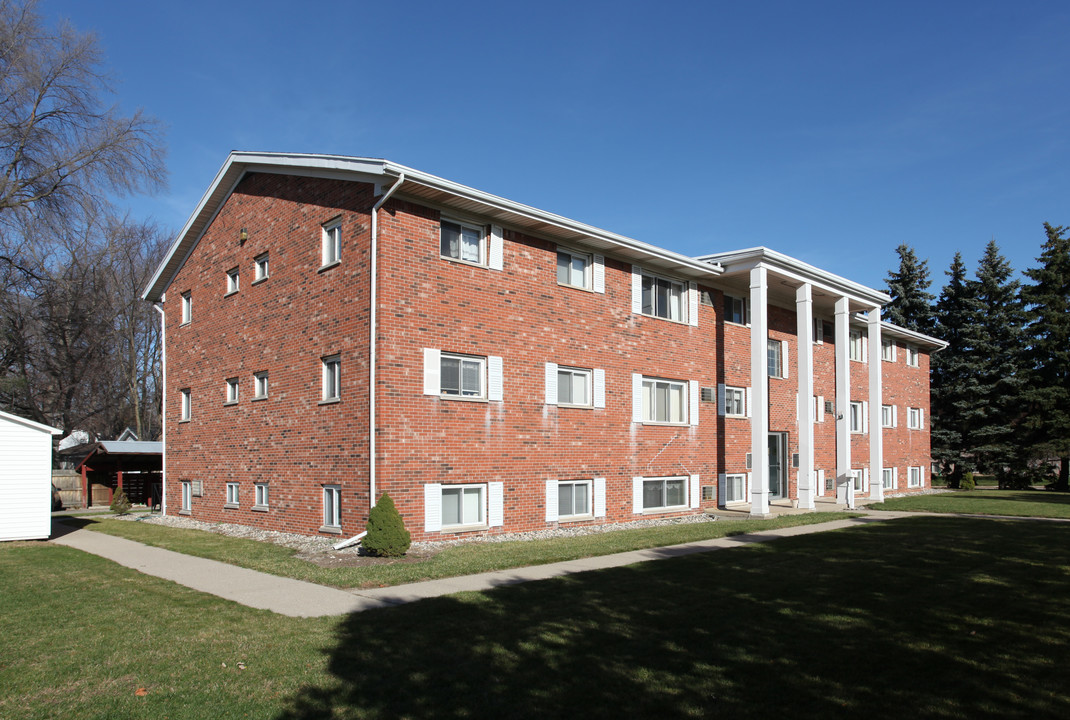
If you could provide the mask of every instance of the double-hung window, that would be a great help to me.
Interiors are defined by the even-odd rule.
[[[682,424],[688,422],[688,410],[687,383],[678,381],[643,378],[642,383],[642,416],[643,422],[656,423],[677,423]]]
[[[268,371],[262,371],[260,372],[254,373],[254,399],[262,399],[268,397],[268,389],[269,385],[268,380]]]
[[[321,358],[322,384],[322,402],[328,402],[340,400],[340,355],[332,355]]]
[[[812,341],[816,344],[823,344],[824,338],[824,323],[822,319],[814,317],[813,320],[813,336]]]
[[[724,476],[725,486],[723,490],[725,503],[746,502],[746,475],[742,474],[729,474]]]
[[[725,386],[725,416],[742,417],[746,416],[746,389],[744,388]]]
[[[882,486],[884,490],[896,490],[896,468],[882,468]]]
[[[235,377],[226,379],[225,384],[225,404],[236,404],[239,400],[239,379]]]
[[[906,364],[911,367],[920,367],[920,354],[917,348],[912,346],[906,346]]]
[[[916,408],[908,407],[907,422],[908,429],[920,430],[923,426],[923,412],[921,408]]]
[[[725,321],[743,325],[750,323],[748,314],[749,306],[748,299],[741,297],[736,297],[725,294]]]
[[[180,397],[181,401],[180,406],[180,421],[189,421],[191,418],[191,403],[192,405],[191,391],[188,387],[180,390]]]
[[[340,261],[341,238],[341,219],[336,219],[324,224],[321,231],[321,263],[324,268]]]
[[[896,360],[896,344],[894,340],[886,339],[882,339],[882,361],[895,362]]]
[[[591,255],[564,249],[557,249],[557,283],[585,289],[591,289]]]
[[[849,334],[849,360],[860,362],[865,362],[865,340],[861,331],[855,330],[851,330]]]
[[[642,272],[642,314],[681,322],[685,321],[685,310],[687,294],[687,284]]]
[[[269,274],[269,253],[264,253],[254,258],[254,282],[259,282],[268,278]]]
[[[340,527],[340,485],[323,485],[323,527],[332,529]]]
[[[255,497],[254,509],[267,509],[269,504],[269,485],[266,483],[257,483],[254,485]]]
[[[918,466],[916,467],[908,467],[908,487],[913,488],[919,488],[923,486],[923,471],[922,467]]]
[[[688,476],[678,477],[646,478],[642,479],[642,510],[657,510],[688,506]]]
[[[557,490],[558,496],[558,519],[562,520],[592,515],[592,484],[590,480],[559,481]]]
[[[557,405],[563,405],[589,407],[592,403],[591,389],[592,385],[592,371],[585,369],[559,367],[557,373]]]
[[[181,324],[187,324],[191,322],[192,314],[192,302],[191,291],[186,291],[181,294]]]
[[[481,399],[486,397],[486,357],[468,356],[441,353],[440,389],[443,396]]]
[[[192,510],[192,481],[181,481],[181,504],[180,511],[188,513]]]
[[[239,503],[239,483],[235,482],[226,482],[226,506],[238,507]]]
[[[441,246],[440,250],[442,257],[485,266],[487,262],[486,241],[484,228],[473,225],[441,220]]]
[[[778,378],[785,377],[784,373],[783,352],[783,343],[778,340],[769,339],[767,342],[767,362],[768,376]]]
[[[443,529],[467,526],[481,526],[486,524],[486,485],[461,485],[459,486],[443,486],[441,501],[441,521]]]
[[[883,404],[882,407],[882,413],[881,415],[883,428],[892,428],[896,427],[897,414],[894,405]]]
[[[240,286],[239,283],[239,268],[235,267],[227,271],[226,276],[226,294],[229,295],[238,292]]]
[[[865,410],[863,402],[859,401],[851,401],[849,408],[849,428],[851,433],[863,433],[865,429]]]

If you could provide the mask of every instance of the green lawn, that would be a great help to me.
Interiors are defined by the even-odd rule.
[[[305,720],[324,718],[686,718],[1049,718],[1070,718],[1070,623],[1064,601],[1070,594],[1070,545],[1060,524],[958,518],[917,517],[710,553],[424,601],[337,619],[288,619],[207,596],[73,550],[38,542],[0,545],[0,717],[25,719],[258,718]]]
[[[889,499],[883,503],[868,505],[869,510],[892,510],[1013,516],[1027,516],[1057,518],[1070,518],[1070,495],[1042,490],[1022,491],[1000,490],[982,490],[976,491],[946,493]]]
[[[728,535],[837,520],[853,516],[842,513],[811,513],[764,520],[719,520],[714,523],[685,524],[602,533],[570,538],[502,543],[474,543],[448,548],[421,562],[402,561],[372,566],[324,568],[294,557],[296,551],[281,546],[196,530],[186,530],[148,523],[103,519],[82,518],[70,523],[155,546],[229,563],[264,572],[337,587],[375,587],[527,566],[722,537]]]

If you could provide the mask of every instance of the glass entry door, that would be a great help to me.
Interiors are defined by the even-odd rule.
[[[777,499],[785,497],[787,492],[787,465],[786,461],[787,447],[787,433],[769,433],[768,438],[769,462],[769,488],[770,498]]]

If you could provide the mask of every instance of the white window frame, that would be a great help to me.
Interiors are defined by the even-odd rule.
[[[266,280],[269,276],[269,252],[264,252],[254,258],[254,283]]]
[[[488,485],[484,484],[447,484],[441,485],[442,531],[455,531],[462,529],[471,529],[488,527]],[[447,494],[459,494],[461,498],[459,523],[447,523],[445,517],[445,498]],[[465,505],[463,501],[464,496],[473,492],[478,493],[479,498],[478,507],[479,517],[473,520],[464,516]]]
[[[341,240],[341,230],[342,222],[341,218],[336,218],[324,223],[321,227],[321,267],[326,267],[334,265],[340,262]]]
[[[882,404],[882,428],[895,428],[897,425],[897,413],[896,406],[891,404]]]
[[[340,400],[340,355],[337,354],[321,357],[321,385],[322,393],[321,402],[328,403]]]
[[[263,399],[268,397],[269,391],[269,375],[268,371],[260,371],[253,374],[254,390],[254,394],[253,399]]]
[[[557,485],[558,507],[558,520],[565,521],[572,520],[589,519],[594,516],[594,482],[590,479],[580,479],[576,480],[568,480],[558,481]],[[582,512],[574,512],[566,514],[562,513],[560,503],[562,496],[562,488],[569,486],[578,486],[581,485],[587,488],[586,492],[587,504],[586,510]],[[573,502],[573,511],[575,508],[575,502]]]
[[[743,503],[747,502],[747,475],[744,473],[731,473],[725,475],[724,478],[726,485],[724,491],[725,504]],[[740,497],[733,499],[729,499],[729,492],[734,483],[738,483]]]
[[[750,322],[750,315],[749,298],[725,294],[725,313],[724,320],[725,322],[738,325],[749,326]],[[739,316],[740,320],[732,319]]]
[[[444,217],[440,221],[440,233],[439,241],[440,255],[443,259],[481,267],[487,267],[489,263],[488,257],[489,253],[486,227],[469,222]],[[463,240],[465,229],[476,232],[478,239],[478,260],[472,260],[464,257],[464,251],[461,240]],[[444,231],[447,225],[457,226],[458,230],[457,254],[453,255],[445,245]]]
[[[865,434],[868,430],[867,407],[868,403],[864,401],[850,401],[848,423],[850,433],[855,434]]]
[[[234,267],[226,272],[226,295],[231,295],[238,292],[240,288],[240,267]]]
[[[725,417],[747,417],[747,388],[730,386],[725,385]],[[736,406],[738,401],[739,412],[733,412],[735,404]]]
[[[235,377],[225,379],[225,404],[237,404],[239,401],[239,378]]]
[[[582,407],[586,408],[593,407],[594,384],[593,379],[593,369],[558,366],[557,371],[557,405],[567,407]],[[572,381],[569,385],[569,394],[574,388],[574,382],[576,378],[584,378],[585,402],[567,402],[562,400],[564,383],[562,381],[564,376],[568,376]]]
[[[788,378],[787,363],[787,347],[786,342],[770,338],[767,341],[767,368],[768,376],[774,378]]]
[[[452,389],[440,384],[440,396],[447,398],[456,399],[483,400],[487,399],[487,357],[442,352],[440,356],[440,383],[445,375],[444,366],[447,361],[458,361],[458,387],[455,393]],[[470,389],[466,390],[463,384],[464,373],[463,369],[466,363],[474,363],[478,366],[479,386],[478,392],[473,393]]]
[[[226,499],[225,506],[230,507],[239,507],[239,491],[240,487],[238,482],[234,482],[228,481],[226,484]]]
[[[556,277],[558,285],[589,290],[593,289],[594,259],[592,254],[577,251],[563,247],[558,247],[556,257]],[[571,264],[578,259],[584,261],[584,266],[579,283],[574,282],[574,269]],[[567,255],[568,261],[567,279],[562,280],[562,257]]]
[[[253,509],[266,509],[269,507],[270,497],[270,493],[269,484],[265,482],[259,482],[254,484],[254,504]]]
[[[889,339],[882,339],[882,360],[886,362],[896,362],[896,344],[895,340]]]
[[[692,482],[688,475],[678,476],[648,477],[638,478],[637,498],[640,512],[662,512],[687,509],[691,507],[690,494]],[[647,506],[646,501],[647,494],[646,489],[648,485],[660,484],[662,489],[660,494],[663,502],[666,502],[666,483],[679,481],[683,488],[683,503],[670,505],[666,504]]]
[[[908,488],[920,488],[924,486],[924,476],[923,467],[919,466],[908,467]]]
[[[180,389],[180,421],[190,421],[191,417],[192,403],[192,394],[190,388]]]
[[[908,407],[907,420],[907,428],[913,430],[919,430],[923,429],[923,408]]]
[[[322,486],[323,520],[323,527],[330,529],[337,529],[341,527],[340,516],[341,486],[337,484],[328,484]]]
[[[920,367],[920,352],[917,347],[910,345],[905,345],[906,357],[906,364],[910,367]]]
[[[865,334],[860,330],[849,330],[848,356],[850,360],[857,362],[867,362],[866,349],[867,339]]]
[[[674,322],[689,323],[689,286],[687,282],[674,279],[642,270],[641,274],[640,301],[640,313],[645,316],[669,320]],[[664,315],[658,313],[656,292],[658,281],[667,283],[669,293],[668,298],[669,304]],[[679,317],[672,317],[671,309],[675,298],[675,304],[679,309]],[[647,312],[647,282],[650,282],[650,312]]]
[[[858,495],[866,492],[865,474],[863,469],[854,469],[849,472],[852,478],[854,493]]]
[[[813,319],[813,329],[812,327],[813,336],[812,340],[813,344],[823,344],[824,332],[824,322],[822,318],[814,317]]]
[[[887,468],[882,468],[882,486],[885,491],[891,490],[893,491],[897,489],[897,468],[891,467]]]
[[[181,300],[182,316],[181,323],[182,325],[189,324],[192,318],[192,295],[191,291],[186,291],[181,294]]]
[[[188,513],[192,510],[192,481],[181,481],[181,502],[180,511]]]
[[[642,381],[642,423],[651,424],[687,425],[689,421],[689,383],[685,381],[672,380],[663,378],[649,377],[643,376]],[[668,391],[679,389],[680,407],[680,419],[657,419],[657,405],[655,399],[659,386],[664,386]]]

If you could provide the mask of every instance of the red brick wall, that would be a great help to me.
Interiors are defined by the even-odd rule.
[[[906,364],[905,344],[900,341],[897,345],[895,362],[882,362],[883,383],[882,390],[882,404],[897,406],[898,427],[883,429],[883,467],[896,468],[898,472],[898,487],[896,493],[915,491],[931,488],[930,421],[929,353],[919,351],[919,367],[911,367]],[[907,488],[907,466],[922,466],[922,488]],[[921,430],[908,429],[908,407],[922,408],[923,425]]]

